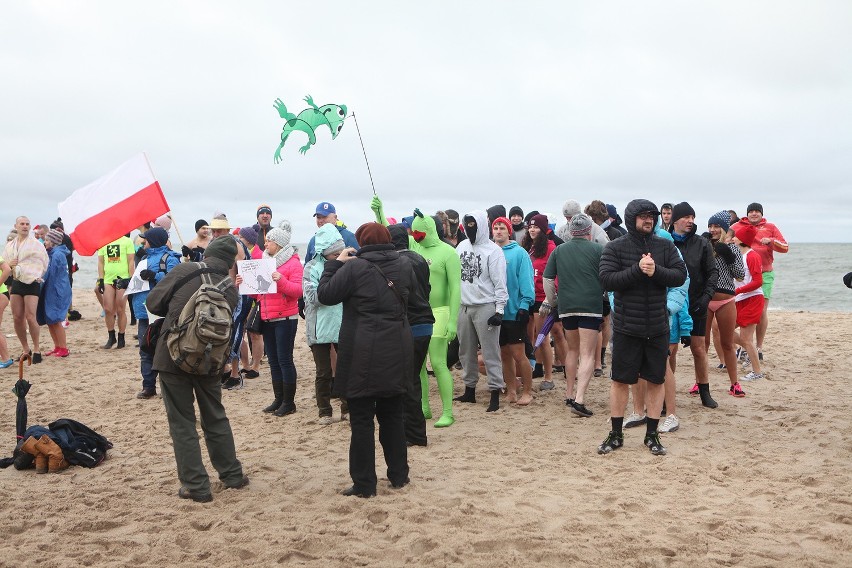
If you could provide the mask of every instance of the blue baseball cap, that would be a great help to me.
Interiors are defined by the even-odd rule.
[[[322,202],[316,206],[316,210],[314,215],[314,217],[319,216],[326,216],[332,213],[336,213],[335,207],[330,203],[326,202]]]

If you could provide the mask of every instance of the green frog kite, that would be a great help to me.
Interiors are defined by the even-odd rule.
[[[280,118],[287,120],[281,135],[281,141],[274,154],[274,163],[281,163],[281,152],[288,137],[293,131],[302,131],[308,135],[308,143],[299,149],[300,153],[305,154],[316,141],[315,131],[317,127],[324,125],[328,126],[332,135],[332,139],[335,139],[341,130],[347,114],[347,107],[344,105],[328,104],[318,107],[309,94],[304,100],[312,107],[301,111],[298,116],[288,112],[286,106],[280,98],[275,100],[273,106],[278,111]]]

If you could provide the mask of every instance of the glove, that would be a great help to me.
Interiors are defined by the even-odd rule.
[[[541,305],[538,313],[543,317],[545,317],[549,315],[552,309],[552,307],[548,302],[544,301]]]
[[[528,310],[524,309],[519,309],[516,317],[517,321],[521,323],[522,325],[526,325],[529,321],[530,317]]]
[[[117,290],[124,290],[128,288],[130,281],[129,277],[126,279],[122,278],[116,278],[114,285]]]
[[[181,247],[182,256],[191,258],[192,256],[192,251],[188,246],[184,245]]]
[[[709,301],[709,299],[703,299],[703,298],[691,306],[689,310],[690,315],[697,315],[706,313]]]
[[[691,343],[691,337],[689,336],[682,336],[680,340],[680,343],[685,347],[689,347]]]
[[[499,313],[495,313],[494,315],[490,317],[487,321],[488,326],[494,327],[501,326],[503,318],[503,314]]]
[[[148,269],[143,269],[145,270],[140,271],[139,275],[142,279],[147,281],[153,284],[156,282],[156,273]]]
[[[736,257],[734,253],[731,249],[726,243],[718,242],[714,245],[714,249],[717,255],[718,256],[722,257],[724,261],[728,264],[734,264],[736,261]]]
[[[303,319],[305,319],[305,302],[304,297],[300,297],[297,302],[298,306],[298,310],[299,316]]]
[[[103,294],[105,289],[104,278],[103,280],[102,278],[97,280],[97,290],[102,294]]]
[[[456,338],[457,334],[457,330],[456,328],[449,325],[448,326],[445,335],[446,341],[449,343],[453,341]]]
[[[382,224],[386,224],[386,220],[383,211],[383,206],[382,202],[378,196],[374,196],[371,201],[371,209],[374,213],[378,222]]]

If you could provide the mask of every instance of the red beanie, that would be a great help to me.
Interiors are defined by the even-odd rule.
[[[510,220],[508,218],[501,216],[502,217],[498,217],[492,222],[491,227],[493,232],[494,225],[497,223],[503,223],[511,232],[512,228],[512,224]]]
[[[741,222],[736,224],[732,227],[737,238],[745,245],[751,247],[756,237],[757,229],[746,221],[745,223]]]
[[[369,222],[359,226],[355,234],[356,239],[360,247],[371,245],[382,244],[390,244],[392,241],[390,233],[386,227],[376,222]]]

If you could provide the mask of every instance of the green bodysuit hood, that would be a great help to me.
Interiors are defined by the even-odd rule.
[[[425,233],[426,237],[420,242],[420,246],[428,248],[436,246],[440,241],[437,231],[435,220],[429,216],[421,216],[415,214],[412,224],[412,231],[419,231]]]

